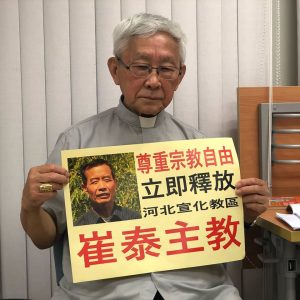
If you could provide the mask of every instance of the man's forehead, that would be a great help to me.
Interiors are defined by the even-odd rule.
[[[139,59],[147,61],[150,61],[152,58],[152,53],[150,53],[138,51],[137,53],[136,51],[132,57],[134,59]],[[165,54],[161,54],[159,55],[160,61],[165,62],[172,62],[176,61],[176,57],[173,55]]]
[[[95,180],[101,180],[110,179],[115,181],[115,179],[113,177],[111,171],[109,174],[108,172],[104,173],[103,172],[101,173],[92,173],[87,175],[86,178],[87,176],[87,181],[89,182]]]

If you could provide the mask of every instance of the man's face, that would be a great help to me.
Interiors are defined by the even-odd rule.
[[[137,37],[133,37],[130,41],[127,48],[122,54],[120,58],[127,65],[134,64],[147,64],[153,67],[166,66],[181,68],[182,73],[176,79],[172,80],[161,79],[154,70],[146,77],[136,77],[120,63],[114,58],[109,59],[108,64],[111,74],[116,84],[119,85],[124,96],[124,103],[127,108],[139,115],[152,116],[156,115],[163,109],[168,106],[172,100],[174,92],[180,83],[185,73],[185,66],[180,64],[179,46],[172,37],[165,33],[156,33],[155,35],[145,38]]]
[[[112,175],[110,167],[104,164],[105,165],[100,165],[92,168],[85,171],[85,175],[87,179],[87,183],[83,187],[84,191],[87,192],[92,202],[100,204],[108,203],[113,201],[115,196],[116,188],[117,185],[115,180]]]

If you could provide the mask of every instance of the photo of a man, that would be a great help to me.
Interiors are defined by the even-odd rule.
[[[90,209],[85,213],[79,217],[75,223],[75,226],[82,225],[103,223],[121,221],[141,218],[141,215],[137,212],[129,208],[117,205],[116,192],[118,184],[112,165],[106,160],[100,158],[82,165],[80,171],[83,183],[82,187],[83,191],[87,194],[90,202]]]

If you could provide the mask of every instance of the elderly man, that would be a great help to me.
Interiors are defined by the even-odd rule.
[[[202,299],[215,299],[229,300],[240,299],[238,292],[230,280],[223,265],[215,265],[118,278],[80,283],[76,284],[72,282],[68,240],[66,233],[66,222],[63,196],[60,190],[68,181],[68,173],[60,165],[60,150],[68,149],[118,145],[201,138],[202,134],[173,117],[164,110],[172,100],[173,95],[185,75],[186,69],[184,62],[185,57],[184,36],[179,26],[164,17],[147,14],[139,14],[123,21],[114,29],[114,57],[109,58],[108,67],[115,84],[119,85],[122,93],[118,106],[88,119],[66,130],[60,137],[46,164],[30,169],[24,189],[22,201],[21,219],[24,229],[39,248],[51,247],[59,238],[64,237],[63,261],[64,276],[53,299],[128,299],[132,300],[173,299],[195,300]],[[242,196],[245,210],[245,221],[250,223],[266,208],[269,192],[264,181],[254,178],[240,180],[236,185],[236,194]]]

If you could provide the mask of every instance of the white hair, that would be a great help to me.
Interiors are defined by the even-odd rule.
[[[114,54],[115,56],[119,57],[126,48],[131,38],[134,36],[148,37],[153,35],[158,32],[163,32],[169,34],[177,43],[179,47],[179,51],[181,63],[184,63],[186,54],[185,43],[186,39],[185,35],[178,24],[162,16],[145,13],[140,13],[135,15],[130,18],[122,20],[115,28],[113,32]]]

